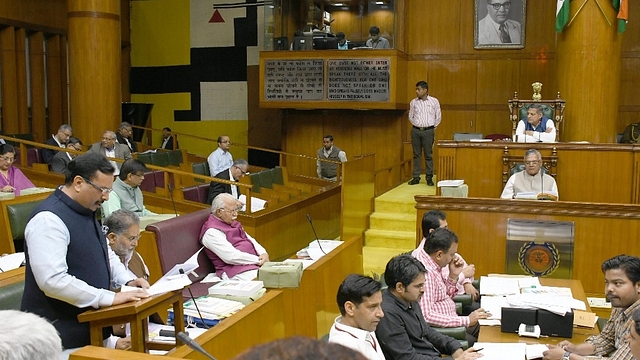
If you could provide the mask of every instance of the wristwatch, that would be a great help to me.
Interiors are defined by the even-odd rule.
[[[563,360],[570,360],[570,354],[572,354],[568,351],[566,351],[563,356],[562,359]]]

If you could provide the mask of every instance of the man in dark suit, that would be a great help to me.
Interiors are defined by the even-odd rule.
[[[117,158],[125,160],[131,159],[132,157],[130,150],[126,145],[118,144],[116,140],[116,134],[112,131],[108,130],[103,133],[103,137],[101,142],[94,143],[88,151],[89,152],[96,152],[103,155],[107,157]],[[118,162],[113,162],[117,167],[117,171],[119,174],[119,169],[122,163]]]
[[[162,129],[162,143],[161,147],[162,149],[171,150],[178,149],[178,144],[176,138],[172,135],[171,131],[173,131],[168,127],[166,127]]]
[[[238,181],[245,176],[248,170],[248,164],[246,160],[242,159],[237,159],[230,168],[219,173],[214,177],[221,179],[235,182]],[[227,193],[233,195],[237,199],[240,195],[237,186],[213,181],[211,181],[209,191],[207,203],[211,204],[214,198],[221,193]]]
[[[45,142],[45,144],[62,148],[64,148],[67,141],[72,135],[72,127],[66,124],[64,124],[59,127],[58,132],[54,135],[52,134]],[[58,151],[50,149],[42,149],[41,154],[42,152],[43,161],[49,165],[54,156]]]
[[[77,154],[74,154],[63,151],[59,151],[51,160],[50,165],[52,171],[59,173],[64,173],[67,168],[69,162],[77,156]],[[83,148],[82,143],[79,139],[74,137],[70,137],[67,141],[66,148],[78,151],[82,151]]]
[[[116,136],[117,142],[128,147],[131,153],[135,153],[138,152],[137,145],[132,137],[133,133],[132,125],[127,122],[122,122],[119,127]]]

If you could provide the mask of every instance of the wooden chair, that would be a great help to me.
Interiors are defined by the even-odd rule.
[[[509,154],[509,149],[505,146],[502,159],[503,163],[502,176],[502,190],[509,179],[514,173],[524,170],[524,154],[520,155],[513,155]],[[542,165],[541,169],[546,173],[555,179],[557,174],[557,168],[558,156],[555,146],[552,150],[552,154],[548,156],[542,156]]]
[[[514,98],[508,101],[508,105],[510,110],[510,120],[512,123],[512,138],[514,134],[515,136],[518,123],[521,119],[526,119],[528,108],[533,104],[539,104],[544,107],[543,112],[544,116],[554,121],[554,123],[556,130],[556,142],[561,142],[561,134],[563,126],[565,105],[566,101],[560,98],[560,92],[557,93],[556,99],[552,100],[522,100],[518,99],[518,93],[514,92]]]

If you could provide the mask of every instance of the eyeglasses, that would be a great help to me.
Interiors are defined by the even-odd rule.
[[[536,165],[541,161],[537,160],[535,161],[525,161],[524,163],[527,165]]]
[[[236,165],[234,165],[232,166],[239,170],[240,170],[240,171],[243,176],[251,174],[247,171],[244,171],[243,169]]]
[[[103,137],[102,140],[109,141],[114,141],[117,139],[115,138],[111,138]]]
[[[504,3],[500,3],[488,4],[492,6],[495,11],[496,9],[496,11],[500,9],[500,7],[504,7],[505,10],[509,10],[511,5],[511,3],[510,2],[506,2]]]
[[[234,213],[237,214],[239,210],[240,209],[227,210],[229,209],[222,208],[218,210],[221,210],[219,211],[228,212],[234,214]]]
[[[103,194],[107,194],[111,192],[112,192],[113,189],[111,188],[101,187],[95,184],[88,179],[84,177],[82,177],[83,180],[98,190]]]
[[[140,239],[141,235],[134,236],[130,236],[128,237],[124,235],[118,235],[122,237],[123,237],[130,242],[132,242],[136,241]]]
[[[0,156],[0,159],[4,160],[3,161],[11,163],[15,161],[15,158],[12,158],[4,156]]]

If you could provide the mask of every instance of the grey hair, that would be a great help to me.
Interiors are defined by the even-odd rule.
[[[118,130],[125,128],[132,127],[132,125],[128,122],[122,122],[119,126]]]
[[[73,130],[71,126],[67,124],[64,124],[60,126],[58,130],[59,132],[62,131],[69,130],[67,131],[73,132]]]
[[[535,109],[538,114],[543,114],[544,112],[544,106],[536,103],[537,104],[532,104],[527,108],[530,109]]]
[[[538,155],[537,156],[539,161],[540,160],[542,159],[541,153],[538,150],[534,149],[530,149],[525,152],[524,158],[526,161],[526,157],[527,157],[532,154]]]
[[[37,359],[59,359],[62,351],[62,342],[55,327],[45,319],[37,315],[31,313],[14,310],[4,310],[0,312],[0,317],[3,321],[3,325],[0,329],[0,359],[26,360]]]
[[[133,224],[140,224],[140,220],[137,214],[132,211],[125,209],[118,209],[110,214],[104,221],[104,224],[107,228],[107,234],[111,232],[117,235],[121,235],[125,233]]]
[[[114,132],[110,130],[106,130],[103,134],[103,136],[109,134],[109,137],[112,139],[116,139],[116,135],[115,132]]]
[[[234,161],[232,166],[246,166],[248,167],[249,165],[247,161],[243,159],[238,159]]]
[[[238,200],[234,198],[233,195],[226,193],[222,193],[218,195],[217,195],[212,202],[211,211],[211,213],[215,213],[217,209],[224,209],[225,207],[225,199],[230,199],[235,201]]]

